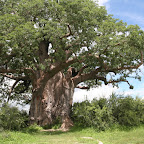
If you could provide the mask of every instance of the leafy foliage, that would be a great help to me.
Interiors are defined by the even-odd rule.
[[[74,122],[80,126],[89,127],[94,127],[98,129],[99,130],[104,130],[112,125],[114,121],[111,110],[108,106],[106,101],[108,100],[104,99],[97,100],[96,99],[91,102],[85,101],[81,103],[75,103],[73,106],[73,114],[72,116],[74,120]]]
[[[21,129],[26,127],[28,124],[28,116],[26,112],[24,111],[19,111],[17,107],[12,107],[6,104],[3,104],[3,105],[0,110],[0,127],[7,130],[21,130]]]
[[[120,125],[129,126],[137,126],[141,124],[142,123],[144,123],[144,101],[138,98],[135,99],[129,96],[125,97],[118,97],[120,98],[112,97],[110,100],[110,106],[112,101],[112,109],[113,115],[116,120]]]
[[[60,73],[68,80],[71,80],[75,87],[82,82],[90,87],[95,86],[99,86],[103,82],[106,84],[111,83],[115,85],[120,82],[127,82],[131,89],[134,87],[128,82],[127,78],[132,77],[140,80],[139,71],[139,67],[143,64],[144,38],[144,33],[138,25],[129,25],[118,19],[113,18],[113,16],[108,14],[104,7],[100,6],[92,0],[14,0],[2,0],[0,3],[1,4],[0,13],[0,64],[0,92],[2,92],[0,100],[4,99],[25,100],[26,104],[32,99],[32,95],[23,95],[18,93],[33,93],[33,99],[35,94],[39,94],[39,97],[49,99],[44,96],[48,82],[50,79]],[[122,100],[117,101],[116,112],[110,107],[108,105],[108,101],[102,99],[99,101],[96,100],[91,103],[87,102],[81,104],[85,111],[84,115],[79,109],[79,105],[76,106],[75,112],[80,113],[80,117],[82,117],[81,123],[85,123],[86,126],[94,126],[102,130],[111,125],[116,118],[120,124],[127,125],[134,125],[136,120],[138,113],[134,115],[132,111],[135,107],[130,109],[128,114],[124,109],[127,104],[119,104]],[[69,70],[73,67],[79,71],[78,75],[72,77]],[[7,80],[12,80],[14,80],[13,85],[7,84]],[[39,104],[38,99],[32,103],[35,107]],[[129,109],[133,100],[128,99]],[[119,112],[119,114],[112,117],[113,113]],[[57,87],[57,83],[52,83],[53,87]],[[144,121],[142,117],[137,122]],[[78,119],[77,115],[74,115],[75,119]],[[11,129],[12,124],[7,127]],[[124,118],[127,123],[123,122]],[[126,114],[122,117],[122,113]],[[35,116],[38,118],[40,114]],[[131,120],[127,119],[127,115]],[[42,107],[43,102],[40,103]],[[69,93],[65,93],[66,96]]]
[[[144,46],[144,32],[136,25],[128,25],[122,21],[117,19],[114,19],[112,15],[108,15],[106,9],[100,6],[92,0],[59,0],[61,1],[53,0],[33,0],[29,1],[25,0],[4,0],[0,2],[1,6],[0,17],[0,35],[1,33],[0,41],[0,75],[11,79],[24,81],[29,79],[32,83],[33,75],[37,75],[42,72],[51,74],[50,77],[62,70],[66,70],[70,67],[73,66],[78,69],[82,68],[84,66],[88,66],[84,69],[83,74],[87,74],[94,72],[99,75],[96,77],[93,73],[93,77],[90,77],[83,81],[90,86],[100,85],[102,81],[113,83],[121,81],[127,82],[126,78],[131,76],[132,72],[136,72],[135,78],[139,78],[136,69],[141,65],[142,53]],[[114,73],[109,80],[105,80],[109,72]],[[56,67],[55,71],[51,71],[53,65],[57,66],[61,65],[62,68]],[[64,66],[67,61],[74,59],[76,60]],[[41,45],[45,45],[45,51]],[[103,79],[99,78],[103,76]]]
[[[112,127],[116,124],[120,124],[119,125],[131,127],[132,126],[139,126],[139,125],[144,123],[144,101],[138,98],[135,99],[129,96],[125,97],[119,96],[117,96],[114,94],[113,93],[110,99],[102,98],[98,99],[100,100],[94,99],[92,102],[86,101],[79,103],[74,103],[72,111],[73,112],[72,117],[75,123],[80,126],[89,127],[93,127],[99,130],[104,130],[108,128]]]
[[[40,131],[41,129],[42,131],[42,127],[41,127],[36,124],[32,124],[34,125],[31,125],[25,129],[26,132],[31,133],[35,133]]]

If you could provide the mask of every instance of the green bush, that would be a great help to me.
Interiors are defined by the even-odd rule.
[[[141,99],[137,98],[135,99],[129,96],[125,97],[120,97],[115,100],[115,105],[111,105],[112,107],[112,112],[114,117],[119,124],[125,126],[137,126],[141,124],[142,123],[144,123],[144,103]]]
[[[0,127],[7,130],[20,130],[25,127],[27,126],[28,118],[28,116],[26,112],[24,111],[19,111],[17,107],[12,107],[6,104],[5,104],[1,107],[0,112]]]
[[[72,117],[75,123],[80,126],[87,127],[93,127],[99,130],[104,130],[109,127],[114,123],[114,118],[113,120],[112,112],[107,105],[107,101],[108,100],[104,99],[97,100],[96,99],[91,102],[85,101],[81,103],[75,103],[73,106],[73,113]]]
[[[137,97],[135,101],[135,109],[138,119],[139,117],[140,123],[144,124],[144,100],[140,99]]]
[[[100,100],[94,99],[92,102],[86,101],[79,103],[74,103],[72,110],[72,118],[75,124],[80,126],[87,127],[93,127],[99,130],[104,130],[108,128],[112,127],[115,125],[119,125],[128,127],[139,126],[140,124],[144,124],[144,101],[138,98],[135,99],[129,96],[124,97],[115,95],[113,93],[109,99],[103,98],[98,99]]]

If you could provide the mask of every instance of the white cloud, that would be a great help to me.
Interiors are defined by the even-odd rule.
[[[126,17],[126,18],[135,22],[135,24],[141,25],[142,29],[144,28],[144,17],[139,15],[135,13],[123,12],[119,12],[121,13],[116,13],[116,15]]]
[[[110,4],[108,2],[111,0],[92,0],[95,2],[99,4],[99,6],[105,6],[107,10],[110,8]]]
[[[74,102],[81,102],[85,100],[90,100],[90,101],[94,99],[94,98],[98,98],[97,99],[101,97],[108,98],[109,98],[112,93],[116,92],[117,88],[112,86],[113,85],[102,85],[101,87],[90,89],[89,91],[85,90],[76,89],[74,94],[73,101]]]
[[[93,0],[97,2],[98,1],[98,4],[101,6],[105,6],[108,11],[110,8],[110,6],[109,1],[111,0],[95,0]]]
[[[101,6],[107,5],[105,4],[110,0],[98,0],[98,4]]]

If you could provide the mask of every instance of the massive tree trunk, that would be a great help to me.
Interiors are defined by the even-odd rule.
[[[74,89],[74,84],[72,79],[70,78],[66,78],[62,72],[60,72],[46,82],[46,85],[43,87],[41,86],[35,90],[34,91],[32,97],[30,109],[30,124],[37,123],[37,124],[42,126],[50,124],[52,124],[56,118],[60,117],[62,122],[62,124],[61,128],[66,129],[67,129],[74,124],[73,123],[70,118],[70,109],[72,105]]]
[[[70,67],[65,75],[62,71],[65,67],[67,67],[75,61],[73,60],[68,60],[60,63],[58,62],[52,65],[50,63],[50,72],[45,72],[39,69],[38,70],[34,72],[34,77],[33,75],[31,79],[33,87],[33,92],[30,109],[30,124],[37,123],[38,125],[45,126],[43,125],[53,124],[54,120],[56,120],[56,118],[60,118],[62,123],[61,129],[67,129],[73,125],[73,123],[70,118],[70,111],[72,104],[73,99],[74,87],[76,86],[73,81],[72,74],[72,70]],[[45,61],[48,57],[47,53],[49,43],[44,40],[40,43],[38,52],[37,54],[39,58],[41,64],[45,65]]]

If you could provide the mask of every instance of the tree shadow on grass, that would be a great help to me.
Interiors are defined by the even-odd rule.
[[[58,129],[47,129],[41,130],[41,132],[40,133],[48,135],[58,135],[68,133],[73,133],[78,132],[83,130],[85,128],[81,127],[74,126],[69,129],[70,130],[65,131]]]

